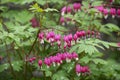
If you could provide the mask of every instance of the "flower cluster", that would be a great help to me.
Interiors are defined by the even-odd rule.
[[[39,23],[36,18],[32,18],[30,21],[33,28],[40,26],[39,25]]]
[[[110,8],[110,10],[107,9],[102,6],[99,6],[95,7],[95,8],[102,13],[105,17],[106,18],[107,18],[109,14],[114,18],[116,16],[120,16],[120,9],[117,9],[117,10],[114,8]]]
[[[61,41],[63,41],[64,47],[64,49],[69,48],[72,46],[72,41],[74,41],[76,43],[82,39],[91,38],[89,37],[95,38],[93,37],[100,38],[100,33],[98,32],[87,30],[89,31],[78,31],[74,34],[72,34],[64,35],[64,37],[59,34],[56,34],[52,31],[49,32],[45,34],[46,33],[40,32],[38,36],[38,37],[40,41],[40,43],[44,43],[44,40],[47,40],[53,47],[54,43],[58,43],[57,44],[60,49],[61,43]]]
[[[58,66],[63,63],[64,59],[66,62],[72,62],[70,61],[74,59],[77,60],[78,60],[78,54],[74,52],[72,53],[64,52],[66,53],[59,53],[54,56],[50,56],[50,57],[44,59],[44,64],[46,64],[48,68],[52,65],[54,66],[58,65]]]
[[[47,65],[48,69],[51,65],[55,66],[58,65],[58,66],[62,63],[64,62],[62,61],[71,62],[71,60],[78,60],[78,54],[74,52],[70,53],[66,52],[67,53],[58,53],[54,56],[50,56],[50,57],[44,59],[44,64]],[[38,63],[38,64],[41,68],[42,64],[42,60],[39,60]]]
[[[81,73],[84,74],[86,74],[90,72],[89,67],[87,66],[82,66],[79,64],[77,64],[75,68],[76,73],[79,77]]]
[[[71,12],[76,12],[80,10],[81,10],[81,4],[79,3],[75,3],[71,6],[65,6],[61,9],[61,13],[62,17],[60,19],[60,23],[64,25],[65,22],[68,22],[72,20],[69,18],[64,18],[63,15],[67,13],[68,14],[73,13]]]
[[[74,3],[72,7],[70,6],[65,6],[61,9],[61,13],[62,17],[65,13],[71,13],[73,10],[75,12],[81,9],[81,4],[79,3]]]

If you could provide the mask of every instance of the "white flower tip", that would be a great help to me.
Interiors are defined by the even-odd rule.
[[[77,72],[77,76],[80,76],[82,74],[78,73]]]
[[[105,15],[104,18],[107,19],[108,17],[108,15]]]
[[[78,61],[80,59],[77,58],[74,60]]]

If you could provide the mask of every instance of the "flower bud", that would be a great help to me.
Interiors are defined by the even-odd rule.
[[[41,68],[42,64],[42,60],[39,60],[38,63],[38,64]]]

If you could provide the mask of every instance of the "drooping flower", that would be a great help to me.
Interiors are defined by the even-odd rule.
[[[74,3],[73,6],[73,8],[75,12],[81,9],[81,4],[79,3]]]
[[[81,31],[77,31],[76,34],[78,37],[79,38],[83,37],[82,36],[82,35]]]
[[[89,70],[88,66],[83,66],[81,70],[82,74],[83,73],[89,72]]]
[[[102,6],[95,6],[95,7],[98,11],[103,12],[104,11],[104,7]]]
[[[41,68],[42,64],[42,60],[39,60],[38,63],[38,64]]]
[[[72,12],[72,8],[69,6],[67,6],[67,13],[71,13]]]
[[[108,11],[109,10],[105,9],[104,8],[103,13],[105,17],[105,20],[108,16]]]
[[[114,18],[116,14],[116,9],[115,8],[111,8],[110,11],[110,13],[112,16]]]
[[[67,7],[65,5],[61,10],[61,14],[62,16],[66,13],[67,9]]]
[[[67,43],[69,43],[69,41],[68,36],[64,36],[63,40]]]
[[[72,54],[72,58],[76,60],[78,60],[78,54],[74,52]]]
[[[47,68],[49,68],[51,64],[51,62],[49,58],[45,58],[44,60],[44,64],[48,65],[47,66]]]
[[[55,37],[55,33],[52,31],[49,32],[51,38],[54,38]]]
[[[60,41],[61,39],[61,35],[60,34],[56,34],[55,37],[55,41]]]
[[[36,60],[36,57],[33,57],[29,59],[29,62],[32,63]]]
[[[61,41],[61,35],[59,34],[57,35],[55,35],[55,40],[57,43],[60,49]]]
[[[50,43],[52,46],[55,40],[55,33],[52,31],[51,31],[47,33],[46,38]]]
[[[80,73],[85,74],[90,72],[89,67],[87,66],[82,66],[79,64],[77,64],[76,67],[76,73],[79,77],[80,75]]]
[[[85,31],[81,31],[82,38],[83,37],[87,36],[86,35],[86,32]]]
[[[117,15],[120,16],[120,9],[117,10]]]
[[[40,26],[39,25],[39,23],[36,18],[32,18],[30,21],[33,28]]]
[[[64,17],[62,17],[60,18],[60,22],[63,26],[65,24],[65,20]]]
[[[68,37],[69,42],[71,43],[73,36],[72,38],[72,34],[69,34]]]
[[[44,33],[42,32],[40,33],[39,33],[38,37],[40,41],[40,43],[44,43]]]
[[[74,34],[73,38],[76,44],[78,38],[77,34]]]
[[[79,77],[81,72],[81,68],[80,64],[77,64],[75,68],[76,73]]]

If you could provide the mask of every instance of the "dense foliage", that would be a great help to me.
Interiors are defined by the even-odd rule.
[[[120,33],[120,29],[118,25],[111,22],[106,21],[110,19],[113,21],[120,18],[120,6],[119,8],[120,1],[118,0],[77,0],[20,0],[0,0],[0,40],[0,80],[120,80],[120,61],[119,56],[120,58],[119,49],[120,45],[119,41]]]

